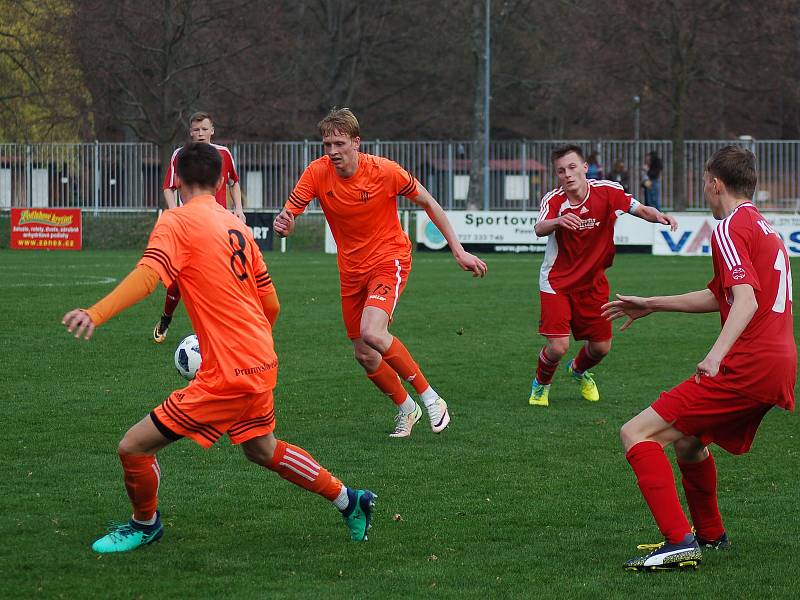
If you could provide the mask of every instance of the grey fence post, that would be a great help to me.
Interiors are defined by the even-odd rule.
[[[95,139],[94,150],[93,178],[94,182],[93,189],[93,215],[97,216],[99,211],[100,197],[100,142]]]
[[[453,161],[453,141],[449,141],[447,144],[447,178],[448,200],[448,209],[452,211],[454,196],[454,184]]]
[[[527,210],[527,206],[530,199],[531,192],[530,179],[528,171],[527,156],[527,146],[524,139],[521,143],[521,150],[520,154],[522,165],[522,174],[525,180],[526,192],[525,191],[526,197],[523,198],[522,211]]]
[[[26,198],[25,207],[32,208],[32,185],[33,181],[32,172],[32,148],[30,144],[26,144]]]

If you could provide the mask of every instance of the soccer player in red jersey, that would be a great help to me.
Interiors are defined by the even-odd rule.
[[[720,312],[722,328],[713,346],[697,365],[695,374],[669,391],[622,427],[620,437],[642,494],[664,538],[664,544],[642,545],[653,552],[627,561],[626,568],[634,570],[694,567],[701,561],[701,547],[723,549],[731,546],[717,504],[717,479],[715,461],[707,446],[713,442],[734,455],[748,452],[762,418],[773,406],[793,411],[797,363],[797,351],[793,333],[791,266],[785,244],[751,202],[757,184],[756,159],[750,151],[733,145],[717,150],[705,166],[704,192],[714,217],[720,220],[712,237],[713,278],[705,289],[679,295],[649,298],[617,295],[617,299],[604,305],[604,315],[610,320],[626,316],[623,330],[636,320],[657,311],[697,313]],[[662,448],[673,444],[693,525],[694,533],[680,504],[671,466]]]
[[[614,239],[614,226],[619,214],[628,213],[649,222],[668,225],[674,230],[677,224],[674,218],[655,209],[640,204],[617,183],[603,180],[587,180],[588,165],[579,146],[567,145],[554,149],[551,158],[560,186],[542,197],[539,217],[534,229],[538,237],[549,236],[539,278],[541,313],[538,332],[546,338],[546,344],[539,353],[537,369],[532,383],[529,404],[548,407],[550,384],[559,364],[569,349],[571,332],[575,340],[587,340],[567,368],[572,378],[579,383],[583,398],[590,401],[599,401],[599,392],[589,369],[599,363],[611,350],[612,325],[601,316],[601,306],[609,300],[609,285],[604,271],[612,265],[615,252]]]
[[[307,167],[274,224],[274,231],[284,237],[293,231],[295,219],[314,198],[318,198],[337,245],[343,316],[347,334],[353,344],[355,357],[365,370],[369,379],[398,406],[392,437],[407,437],[422,414],[421,408],[407,393],[398,376],[412,385],[426,407],[432,430],[437,434],[446,428],[450,420],[447,404],[430,385],[402,342],[387,331],[411,268],[411,242],[401,228],[397,211],[397,196],[405,196],[423,208],[447,241],[457,264],[477,277],[483,277],[488,269],[483,261],[464,250],[440,205],[412,175],[392,160],[359,152],[360,136],[359,123],[351,110],[345,108],[332,110],[319,124],[325,155]]]
[[[204,112],[196,112],[189,118],[189,136],[191,141],[207,143],[216,148],[222,159],[222,178],[220,186],[216,189],[215,194],[216,201],[223,208],[227,209],[227,189],[229,186],[234,206],[233,212],[244,224],[245,220],[242,204],[242,198],[238,173],[230,150],[224,146],[212,143],[211,139],[214,134],[214,127],[211,115]],[[156,343],[164,343],[174,313],[181,298],[180,291],[176,283],[167,288],[163,312],[153,331],[153,338]],[[177,183],[175,164],[180,147],[173,152],[163,185],[163,194],[168,210],[177,207],[176,195]]]
[[[178,280],[185,295],[186,308],[199,341],[203,363],[188,387],[177,390],[126,433],[117,448],[133,513],[131,520],[115,527],[91,546],[98,553],[129,551],[159,539],[163,533],[157,495],[162,473],[155,453],[184,436],[208,449],[225,433],[233,444],[240,444],[247,459],[274,472],[294,484],[328,499],[340,510],[354,541],[366,541],[375,495],[368,490],[348,489],[303,449],[276,438],[273,393],[276,384],[278,363],[271,332],[280,308],[273,285],[262,256],[248,228],[215,201],[214,194],[222,178],[220,153],[211,145],[191,142],[179,152],[176,168],[184,206],[166,212],[155,226],[140,262],[112,293],[89,309],[73,309],[62,320],[70,333],[90,339],[96,327],[153,292],[160,278],[166,286]]]

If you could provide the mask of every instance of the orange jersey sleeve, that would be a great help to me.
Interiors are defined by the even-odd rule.
[[[158,283],[159,277],[154,270],[141,264],[135,268],[113,291],[86,311],[95,326],[99,326],[129,307],[135,304],[153,292]]]
[[[392,161],[386,161],[386,167],[390,174],[394,184],[397,190],[396,195],[406,197],[411,199],[416,198],[419,194],[417,187],[418,181],[410,172],[402,167],[398,164]]]
[[[305,210],[308,204],[315,198],[319,197],[319,191],[318,183],[319,177],[317,165],[317,161],[314,161],[305,169],[294,189],[291,193],[284,207],[296,216],[302,214]]]

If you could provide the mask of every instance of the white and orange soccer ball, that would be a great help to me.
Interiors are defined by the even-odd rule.
[[[193,380],[196,374],[201,365],[201,357],[197,335],[192,334],[183,339],[178,346],[175,352],[175,366],[179,374],[187,380]]]

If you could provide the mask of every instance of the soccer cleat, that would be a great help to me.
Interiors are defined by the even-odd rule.
[[[94,542],[91,547],[95,552],[102,553],[127,552],[156,541],[162,537],[164,529],[160,517],[160,513],[156,512],[156,523],[149,526],[136,523],[132,520],[126,523],[112,523],[107,534]]]
[[[447,427],[450,421],[450,417],[447,405],[445,401],[440,397],[437,398],[432,405],[426,407],[430,421],[431,428],[434,433],[440,433]]]
[[[715,540],[706,540],[697,536],[697,541],[700,547],[705,549],[724,550],[729,550],[731,547],[731,543],[726,532],[723,532],[722,536]]]
[[[156,343],[162,343],[165,341],[169,327],[171,323],[172,317],[163,314],[160,318],[159,323],[155,327],[153,331],[153,338]]]
[[[731,543],[726,532],[723,532],[722,536],[715,540],[706,540],[700,537],[696,536],[697,542],[701,549],[727,550],[731,548]],[[640,544],[636,548],[640,550],[649,551],[657,549],[663,546],[665,542],[662,541],[658,543]]]
[[[395,418],[395,428],[389,435],[394,438],[410,437],[413,426],[418,422],[422,415],[422,410],[419,406],[415,404],[415,409],[409,413],[405,413],[399,410]]]
[[[591,373],[587,371],[579,375],[573,370],[572,360],[568,366],[568,371],[574,380],[580,384],[581,395],[585,400],[593,402],[599,401],[600,398],[599,391]]]
[[[696,569],[702,560],[702,551],[695,537],[690,532],[681,543],[673,544],[666,542],[659,545],[646,555],[630,559],[625,563],[624,568],[631,571],[649,571],[683,569]]]
[[[342,512],[342,516],[350,532],[351,540],[359,542],[368,540],[368,531],[371,527],[371,517],[377,496],[372,492],[368,490],[355,490],[347,489],[349,503],[347,508]]]
[[[550,384],[540,384],[535,377],[532,383],[530,396],[529,399],[529,404],[539,406],[549,406],[549,394]]]

